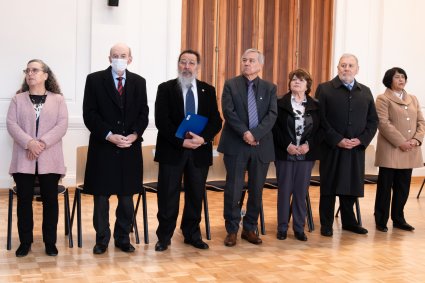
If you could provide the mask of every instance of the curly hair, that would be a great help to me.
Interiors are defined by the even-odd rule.
[[[58,94],[62,94],[60,87],[54,74],[48,65],[43,61],[39,59],[31,59],[27,64],[27,65],[34,62],[41,64],[43,72],[48,74],[48,78],[45,82],[45,87],[47,91]],[[24,78],[20,91],[24,92],[29,90],[29,87],[26,81],[26,78]]]
[[[295,76],[300,79],[305,79],[307,83],[307,89],[305,93],[308,94],[311,92],[312,83],[312,79],[311,76],[308,71],[305,70],[301,68],[291,71],[288,77],[289,78],[288,85],[289,90],[290,88],[291,80],[292,80],[294,76]]]

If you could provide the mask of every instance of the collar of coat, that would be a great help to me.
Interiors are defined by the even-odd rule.
[[[395,95],[394,96],[394,92],[391,89],[387,88],[384,93],[385,96],[390,100],[395,103],[402,105],[409,105],[412,101],[412,99],[410,95],[404,90],[403,89],[404,94],[403,95],[403,99],[401,99]]]

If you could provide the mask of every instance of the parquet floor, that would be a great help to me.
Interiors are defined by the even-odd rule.
[[[142,244],[136,245],[136,253],[126,254],[115,248],[111,242],[108,252],[99,256],[92,255],[95,235],[92,225],[92,197],[83,196],[83,248],[77,248],[76,229],[74,224],[74,248],[68,248],[67,239],[64,235],[63,212],[61,208],[58,231],[58,242],[59,256],[50,258],[44,254],[44,247],[41,237],[41,203],[34,201],[35,221],[35,238],[31,253],[25,258],[16,258],[14,252],[18,245],[15,207],[14,214],[12,251],[6,251],[7,203],[7,190],[0,191],[0,282],[197,282],[293,282],[297,281],[312,282],[425,282],[425,193],[418,201],[416,197],[422,178],[414,180],[405,212],[408,222],[417,228],[413,233],[390,228],[387,234],[375,230],[373,219],[373,209],[375,185],[367,185],[364,199],[360,202],[364,227],[369,229],[369,235],[358,235],[341,230],[340,223],[337,218],[334,225],[334,236],[330,238],[320,236],[320,228],[318,216],[318,187],[311,187],[310,192],[316,229],[311,233],[307,232],[308,242],[295,241],[291,230],[286,241],[276,240],[276,190],[264,190],[264,204],[267,235],[262,236],[263,244],[258,247],[238,238],[238,245],[230,249],[222,244],[225,233],[222,216],[223,204],[223,193],[208,191],[212,237],[209,250],[199,250],[184,244],[180,230],[176,230],[171,246],[166,252],[160,253],[153,251],[156,240],[155,230],[157,225],[156,214],[156,194],[148,194],[149,228],[150,243],[146,246],[143,242],[142,218],[140,213],[138,220]],[[111,224],[114,220],[115,198],[111,198]],[[60,208],[64,205],[61,199]],[[205,231],[203,222],[201,228]]]

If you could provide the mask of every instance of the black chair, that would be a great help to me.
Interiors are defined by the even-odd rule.
[[[424,178],[421,186],[419,191],[417,195],[417,199],[419,199],[421,192],[425,184],[425,178]]]
[[[419,199],[420,195],[425,184],[425,178],[424,178],[421,186],[419,191],[417,195],[417,199]],[[425,167],[425,162],[424,165]]]
[[[81,194],[84,189],[84,181],[86,162],[87,158],[88,146],[77,146],[76,167],[76,185],[73,204],[72,209],[71,218],[70,222],[72,222],[70,226],[72,230],[75,214],[76,211],[77,217],[77,227],[78,243],[78,247],[81,248],[82,246],[82,231],[81,208]],[[136,244],[140,243],[138,231],[136,228],[135,231]],[[146,238],[147,230],[146,228],[145,233],[145,243],[148,244],[148,239]],[[144,210],[146,210],[146,201],[144,198]]]
[[[362,223],[360,211],[360,207],[358,198],[357,197],[355,203],[356,207],[356,211],[357,221],[358,225],[362,226]],[[336,219],[339,215],[340,209],[340,206],[339,206],[337,211],[335,215]]]
[[[158,164],[157,162],[154,162],[155,149],[155,145],[147,145],[142,147],[143,163],[143,176],[142,187],[141,191],[138,195],[138,197],[135,208],[133,220],[133,226],[135,231],[136,237],[136,243],[138,240],[137,215],[139,209],[140,201],[142,200],[143,209],[144,229],[144,233],[145,243],[149,244],[148,225],[147,213],[146,196],[146,192],[157,193]],[[204,215],[206,230],[206,236],[208,240],[211,240],[211,236],[209,216],[208,200],[207,195],[207,191],[205,190],[203,202],[204,208]],[[184,183],[183,185],[180,191],[184,191]]]
[[[278,187],[277,179],[276,174],[276,169],[274,163],[271,163],[269,167],[269,168],[265,184],[264,183],[264,188],[271,189],[277,189]],[[312,214],[311,203],[309,195],[309,190],[307,190],[306,197],[306,202],[307,216],[306,214],[308,228],[310,232],[314,231],[314,223]],[[290,214],[289,219],[290,221],[291,215],[291,214]],[[291,206],[292,208],[292,204],[291,202]]]
[[[70,217],[69,200],[68,189],[62,185],[58,185],[58,195],[64,195],[64,209],[65,231],[65,235],[68,236],[69,247],[72,248],[73,244],[72,229],[70,229],[71,226]],[[16,186],[11,187],[9,190],[8,217],[7,238],[7,250],[11,250],[12,223],[13,199],[17,192]],[[37,177],[34,186],[34,197],[41,197],[40,190],[40,186],[38,182]]]

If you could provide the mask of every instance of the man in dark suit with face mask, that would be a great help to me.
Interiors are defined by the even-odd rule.
[[[148,124],[148,110],[145,79],[127,70],[127,65],[132,62],[131,50],[127,45],[120,43],[111,47],[109,59],[111,66],[104,70],[87,75],[83,105],[83,114],[84,122],[90,132],[90,136],[83,192],[94,196],[94,209],[93,222],[96,233],[96,244],[93,249],[94,254],[103,254],[107,249],[111,234],[109,226],[109,199],[111,195],[118,195],[118,205],[116,211],[116,220],[113,235],[116,247],[125,252],[132,252],[136,249],[130,244],[129,235],[133,218],[133,194],[140,192],[143,171],[141,149],[142,136]]]

